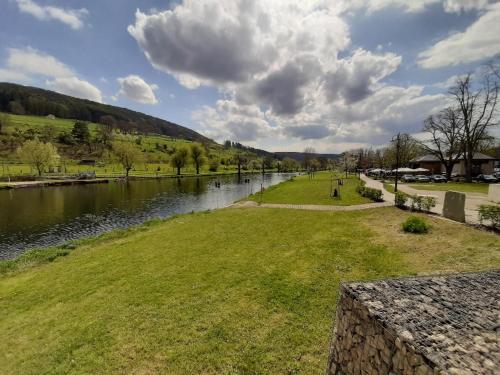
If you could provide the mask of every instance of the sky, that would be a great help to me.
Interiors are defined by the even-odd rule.
[[[398,132],[420,133],[424,118],[447,104],[447,92],[457,76],[477,70],[500,52],[500,2],[484,0],[187,0],[180,1],[136,0],[0,0],[0,82],[12,82],[49,89],[73,96],[133,109],[189,127],[219,142],[228,139],[272,151],[301,151],[310,145],[320,152],[341,152],[352,148],[384,145]]]

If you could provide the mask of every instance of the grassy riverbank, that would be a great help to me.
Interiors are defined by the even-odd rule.
[[[59,249],[66,257],[58,257],[55,252],[50,263],[20,270],[15,266],[0,278],[0,363],[4,373],[208,373],[320,373],[324,371],[339,282],[343,280],[364,280],[434,272],[468,271],[500,267],[500,244],[498,236],[432,217],[427,218],[433,228],[428,235],[418,236],[402,233],[399,225],[409,214],[391,207],[355,212],[314,212],[293,210],[252,208],[248,209],[226,209],[213,212],[184,215],[166,221],[105,235],[99,239],[82,241],[75,250]]]
[[[307,175],[298,176],[291,180],[280,183],[265,190],[263,194],[257,193],[247,198],[253,201],[265,203],[292,204],[308,204],[331,205],[354,205],[372,202],[367,198],[361,196],[355,191],[360,182],[356,176],[350,175],[346,180],[343,175],[338,174],[332,175],[332,173],[326,171],[324,172],[317,172],[312,179]],[[340,198],[333,198],[330,196],[332,187],[332,176],[336,178],[343,178],[344,185],[340,187]],[[333,181],[333,187],[338,189],[337,181]]]

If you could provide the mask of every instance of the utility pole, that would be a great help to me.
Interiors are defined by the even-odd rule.
[[[398,177],[400,158],[400,150],[401,142],[400,133],[398,133],[396,137],[396,165],[395,184],[395,190],[394,188],[395,194],[398,190]]]

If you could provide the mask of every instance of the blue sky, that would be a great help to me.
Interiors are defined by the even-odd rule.
[[[275,151],[292,150],[297,152],[310,145],[323,152],[337,152],[360,146],[385,144],[396,131],[418,133],[426,116],[446,104],[446,90],[454,76],[473,71],[500,52],[500,4],[494,1],[480,0],[404,0],[301,1],[197,0],[171,1],[91,0],[1,0],[0,23],[0,80],[42,87],[140,111],[187,126],[219,141],[228,139]]]

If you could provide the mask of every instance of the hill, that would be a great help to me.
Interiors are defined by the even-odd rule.
[[[291,158],[300,162],[302,162],[303,161],[305,157],[305,153],[301,152],[276,152],[272,154],[277,156],[277,158],[282,160],[282,159],[286,157]],[[339,158],[341,156],[338,154],[327,154],[317,153],[313,155],[316,158],[321,158],[330,159],[334,160]]]
[[[161,119],[128,109],[77,98],[57,93],[53,91],[5,82],[0,84],[0,112],[7,112],[19,115],[29,115],[42,116],[53,115],[59,118],[68,118],[98,123],[103,116],[111,116],[115,119],[117,128],[126,132],[132,132],[136,131],[145,134],[156,134],[193,141],[204,142],[214,142],[189,128]]]

